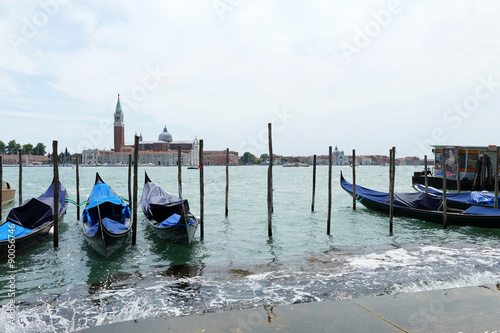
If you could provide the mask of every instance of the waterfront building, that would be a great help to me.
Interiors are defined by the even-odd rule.
[[[24,165],[28,165],[33,166],[52,163],[51,158],[47,157],[49,156],[42,155],[22,154],[21,158],[23,166]],[[13,155],[1,155],[0,156],[2,156],[2,160],[4,165],[19,165],[19,157],[18,153]],[[64,161],[58,161],[61,163]]]
[[[336,144],[334,152],[333,150],[332,153],[332,165],[343,165],[347,164],[347,159],[344,154],[344,151],[339,151],[337,146]]]
[[[214,166],[215,165],[226,165],[226,150],[222,150],[224,151],[204,151],[204,158],[203,165],[210,166],[210,165]],[[230,151],[229,152],[230,165],[234,164],[237,165],[239,157],[238,156],[238,152]]]
[[[169,166],[178,165],[178,148],[181,147],[181,165],[199,165],[199,142],[197,138],[187,141],[174,141],[172,136],[168,131],[165,124],[163,131],[159,135],[157,141],[144,141],[141,133],[139,137],[139,164],[152,165],[160,165]],[[134,150],[134,144],[125,144],[125,127],[124,116],[120,101],[119,94],[114,115],[114,150],[108,150],[89,149],[82,151],[82,164],[87,165],[128,165],[129,155],[133,156]]]
[[[139,136],[139,164],[170,166],[178,165],[178,149],[181,148],[181,165],[188,165],[197,166],[200,164],[199,157],[199,141],[195,136],[195,139],[182,141],[174,140],[172,134],[168,132],[167,126],[165,125],[162,132],[158,136],[158,140],[154,141],[144,141],[142,133]],[[89,149],[82,151],[82,165],[128,165],[129,155],[134,155],[134,144],[125,144],[124,134],[125,128],[124,116],[120,101],[119,94],[114,115],[114,150],[107,150]],[[204,165],[225,165],[226,158],[225,151],[204,151]],[[233,151],[230,154],[230,159],[238,165],[238,153]]]

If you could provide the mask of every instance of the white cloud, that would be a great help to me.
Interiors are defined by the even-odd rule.
[[[4,95],[0,108],[14,113],[29,110],[31,117],[51,117],[63,111],[66,116],[61,122],[84,121],[71,125],[75,132],[84,133],[90,122],[112,116],[118,92],[124,96],[139,92],[151,70],[157,68],[170,74],[148,90],[144,97],[129,104],[126,127],[127,135],[146,127],[155,138],[165,122],[171,131],[177,129],[210,139],[204,144],[211,149],[224,149],[230,141],[237,145],[267,125],[275,108],[289,108],[297,117],[278,136],[284,140],[277,148],[283,154],[313,154],[334,144],[347,151],[355,147],[360,153],[383,153],[396,144],[400,155],[416,150],[415,140],[426,140],[434,127],[441,127],[452,141],[460,138],[442,118],[445,110],[472,92],[479,77],[492,75],[500,82],[499,60],[500,40],[496,15],[500,5],[493,1],[473,2],[400,1],[400,11],[391,18],[348,63],[339,47],[340,42],[353,43],[357,33],[376,21],[374,15],[388,9],[394,1],[358,1],[354,3],[314,1],[288,2],[253,1],[221,1],[233,7],[221,16],[214,7],[215,2],[170,0],[159,2],[122,1],[119,5],[95,1],[65,3],[17,54],[5,37],[0,42],[0,89]],[[6,36],[13,31],[21,31],[23,23],[42,9],[38,3],[0,4],[2,11],[0,35]],[[482,145],[495,144],[495,107],[500,101],[500,89],[481,105],[480,117],[490,117],[481,130]],[[459,132],[478,133],[470,119]],[[177,139],[191,139],[180,133],[172,132]],[[8,130],[2,134],[4,141],[14,134]],[[101,141],[112,144],[110,135]],[[40,92],[40,83],[50,84]],[[145,120],[155,123],[142,125]]]

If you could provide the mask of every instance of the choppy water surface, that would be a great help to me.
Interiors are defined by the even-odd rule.
[[[351,198],[338,186],[341,169],[350,180],[352,169],[348,167],[333,167],[333,203],[331,236],[326,236],[327,204],[327,167],[318,167],[315,212],[311,214],[312,168],[274,168],[274,207],[272,240],[267,237],[266,167],[230,167],[229,217],[224,217],[225,167],[205,167],[205,240],[200,240],[198,231],[195,241],[189,246],[173,245],[162,242],[148,227],[141,210],[137,213],[139,218],[137,246],[128,245],[110,258],[102,258],[87,245],[76,217],[76,207],[71,205],[61,226],[59,250],[53,250],[51,239],[16,258],[15,279],[16,325],[11,325],[6,305],[13,299],[9,295],[12,279],[11,269],[3,262],[0,280],[0,330],[22,332],[71,331],[106,323],[159,316],[173,316],[275,305],[338,299],[370,295],[398,293],[466,286],[500,284],[500,231],[466,227],[443,230],[439,225],[403,218],[394,218],[394,235],[389,235],[388,216],[368,211],[359,204],[356,211],[352,211]],[[90,192],[96,172],[122,196],[127,197],[127,167],[82,167],[80,171],[80,193],[83,201]],[[23,198],[40,195],[52,180],[52,168],[23,168]],[[383,192],[388,186],[388,167],[357,167],[357,183]],[[177,194],[177,168],[139,168],[141,186],[144,171],[168,192]],[[183,195],[190,200],[191,210],[197,215],[199,211],[199,171],[183,169]],[[395,190],[411,192],[411,174],[420,168],[398,167]],[[60,177],[72,200],[76,199],[75,168],[60,168]],[[18,168],[4,167],[4,178],[18,188]],[[3,219],[9,211],[12,205],[3,208]]]

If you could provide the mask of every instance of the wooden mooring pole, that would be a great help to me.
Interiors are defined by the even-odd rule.
[[[2,207],[3,197],[2,199],[3,191],[3,158],[0,154],[0,223],[2,220]]]
[[[53,182],[54,188],[54,201],[53,205],[54,209],[53,214],[54,218],[53,231],[53,244],[54,248],[59,248],[59,238],[58,240],[59,234],[59,182],[58,159],[58,154],[57,150],[58,142],[53,140],[53,170],[54,178]]]
[[[353,193],[352,191],[353,197],[353,210],[356,210],[356,203],[357,199],[356,190],[356,165],[355,161],[356,161],[355,149],[353,149],[352,154],[353,163],[352,166],[353,187]]]
[[[328,167],[329,165],[328,172],[328,204],[327,223],[327,235],[331,235],[331,219],[332,199],[332,146],[329,146],[329,162]]]
[[[391,147],[393,148],[390,150],[390,154],[389,185],[390,200],[389,213],[390,218],[389,229],[390,233],[392,236],[393,230],[393,208],[394,198],[395,176],[395,147]]]
[[[128,156],[128,194],[129,204],[129,208],[132,208],[132,156],[130,153]]]
[[[268,177],[267,192],[268,214],[268,236],[272,238],[272,224],[273,202],[273,190],[272,167],[274,162],[273,158],[272,139],[272,124],[268,122],[268,129],[269,151],[269,158]]]
[[[441,146],[441,167],[443,174],[443,191],[442,198],[443,220],[443,228],[446,229],[447,227],[447,195],[446,197],[447,191],[447,186],[446,163],[446,159],[445,146]]]
[[[498,185],[499,177],[498,173],[499,171],[499,160],[500,146],[497,145],[496,148],[496,154],[495,173],[495,191],[494,208],[498,208],[498,199],[499,183]]]
[[[427,167],[428,169],[427,155],[424,155],[424,169],[425,189],[425,193],[428,194],[428,180]]]
[[[204,239],[204,167],[203,163],[204,161],[203,144],[203,140],[199,140],[199,155],[200,187],[200,239]]]
[[[80,220],[80,194],[79,189],[80,185],[79,172],[79,159],[77,155],[76,160],[76,186],[77,204],[77,220]]]
[[[314,212],[315,200],[316,181],[316,169],[317,157],[315,154],[313,157],[313,177],[312,194],[312,198],[311,211]]]
[[[22,204],[22,151],[20,148],[19,153],[19,187],[18,191],[19,201],[19,206],[23,205]]]
[[[226,151],[226,178],[225,197],[225,215],[227,218],[228,214],[228,203],[229,185],[229,162],[230,164],[229,157],[229,148],[227,148]]]
[[[458,149],[457,153],[455,154],[456,164],[456,169],[457,187],[457,193],[460,193],[460,161],[460,155],[461,149]]]
[[[181,200],[181,202],[183,197],[182,194],[182,174],[181,176],[182,170],[182,159],[181,150],[181,146],[178,146],[178,185],[179,197]],[[182,202],[181,204],[183,204]]]
[[[137,235],[137,206],[138,184],[138,154],[139,136],[135,135],[134,140],[134,169],[133,190],[132,213],[133,213],[132,228],[132,245],[136,245]]]

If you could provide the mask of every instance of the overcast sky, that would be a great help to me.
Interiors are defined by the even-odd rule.
[[[283,155],[327,154],[330,144],[349,154],[355,149],[357,154],[388,154],[390,147],[396,146],[398,156],[431,154],[430,144],[463,145],[481,145],[500,144],[500,25],[498,21],[500,1],[397,1],[251,0],[79,1],[61,0],[15,1],[0,0],[0,140],[6,143],[13,139],[22,144],[43,142],[49,148],[55,139],[72,153],[87,148],[113,148],[112,120],[118,93],[125,113],[125,142],[131,143],[136,132],[148,141],[157,140],[165,124],[175,140],[204,139],[205,150],[249,151],[257,155],[267,152],[267,123],[273,122],[273,152]]]

